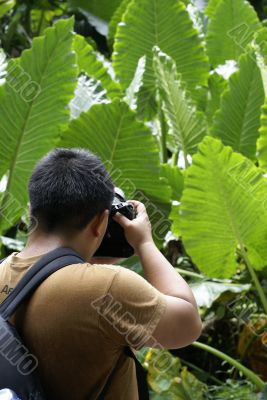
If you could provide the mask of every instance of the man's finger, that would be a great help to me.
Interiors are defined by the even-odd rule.
[[[118,211],[113,217],[114,220],[121,225],[121,226],[126,228],[130,224],[130,220],[126,217],[120,213]]]

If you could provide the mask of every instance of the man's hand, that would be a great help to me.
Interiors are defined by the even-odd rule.
[[[145,208],[144,204],[138,201],[132,200],[128,200],[134,207],[137,214],[135,219],[130,220],[118,212],[113,218],[117,222],[121,225],[124,229],[125,236],[128,242],[134,249],[137,255],[141,246],[146,243],[153,243],[153,240],[151,232],[151,224]]]

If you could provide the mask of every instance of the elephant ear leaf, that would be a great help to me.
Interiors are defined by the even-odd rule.
[[[116,99],[112,103],[95,105],[88,111],[80,115],[80,117],[70,123],[68,130],[63,135],[61,144],[65,147],[82,147],[87,148],[96,153],[106,165],[107,169],[113,174],[115,182],[124,189],[127,195],[133,195],[136,190],[143,190],[156,197],[167,199],[169,198],[159,187],[158,182],[160,171],[158,148],[156,142],[149,129],[143,122],[136,120],[136,115],[125,102]]]
[[[163,111],[170,130],[171,141],[176,148],[175,151],[182,151],[186,160],[186,156],[195,152],[199,144],[207,132],[207,126],[205,117],[203,113],[197,110],[197,108],[190,96],[183,81],[177,71],[175,63],[170,57],[162,52],[159,48],[154,47],[154,58],[153,63],[159,97],[159,101],[162,106]]]
[[[18,219],[27,202],[27,181],[37,160],[54,147],[62,129],[64,129],[69,119],[68,105],[73,95],[77,73],[75,54],[72,50],[73,30],[73,19],[59,21],[51,28],[47,29],[44,36],[34,39],[32,48],[23,52],[20,59],[11,60],[8,66],[4,97],[0,105],[0,139],[1,143],[0,152],[1,163],[0,170],[0,176],[7,175],[7,185],[5,193],[1,198],[0,209],[1,209],[0,224],[1,230],[9,227]]]
[[[230,145],[236,151],[241,153],[247,157],[255,160],[256,156],[256,144],[259,133],[260,121],[260,111],[264,101],[264,90],[260,71],[257,65],[255,54],[250,49],[247,53],[241,56],[239,64],[239,70],[233,74],[230,78],[228,87],[222,95],[220,110],[215,114],[214,123],[212,130],[213,135],[219,137],[225,145]]]
[[[207,40],[207,48],[210,61],[213,67],[224,64],[226,60],[234,60],[238,61],[240,55],[246,51],[246,47],[253,39],[254,34],[261,26],[260,22],[254,9],[247,0],[221,0],[213,11],[208,25]]]
[[[228,278],[236,272],[237,264],[237,251],[241,250],[246,252],[251,264],[257,269],[263,268],[266,263],[267,251],[266,246],[267,230],[266,225],[267,211],[266,207],[267,195],[267,183],[258,168],[249,160],[240,154],[236,153],[229,147],[224,147],[220,141],[211,137],[206,137],[200,145],[198,153],[193,156],[193,162],[187,171],[184,190],[181,202],[180,215],[180,224],[182,237],[187,251],[204,274],[211,275],[218,278]]]
[[[144,76],[144,83],[139,98],[139,108],[144,109],[153,103],[155,92],[155,80],[153,70],[153,47],[157,46],[174,60],[177,66],[178,72],[182,74],[183,79],[192,91],[198,85],[206,85],[209,72],[208,60],[203,45],[196,29],[195,29],[183,2],[175,0],[133,0],[129,4],[116,31],[113,56],[115,72],[124,90],[128,87],[133,78],[136,68],[138,62],[141,57],[146,56],[146,70]]]

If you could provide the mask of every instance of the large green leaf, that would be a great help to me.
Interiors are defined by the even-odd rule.
[[[239,152],[252,159],[256,158],[256,143],[258,136],[258,132],[260,125],[260,111],[261,107],[264,102],[264,90],[260,71],[257,65],[255,55],[250,51],[241,56],[239,64],[240,69],[230,77],[228,89],[222,95],[220,110],[216,114],[214,120],[214,125],[211,132],[216,136],[220,138],[225,145],[230,145],[235,151]]]
[[[89,149],[101,157],[107,168],[111,173],[116,184],[124,189],[127,195],[131,195],[140,190],[145,192],[156,199],[161,200],[167,203],[170,197],[170,192],[165,184],[159,185],[159,161],[158,148],[156,142],[149,129],[143,123],[136,120],[134,112],[130,110],[127,104],[118,100],[116,100],[109,104],[94,105],[88,112],[81,114],[79,118],[71,122],[68,130],[64,133],[61,144],[66,147],[81,147]]]
[[[226,278],[235,273],[237,264],[236,255],[237,248],[246,249],[248,258],[255,268],[259,269],[266,265],[267,253],[266,241],[267,237],[266,219],[267,215],[266,203],[267,195],[267,183],[261,173],[253,163],[240,154],[234,153],[230,147],[224,147],[220,141],[211,137],[206,137],[199,147],[199,151],[193,158],[193,163],[188,170],[185,180],[185,188],[183,193],[180,220],[181,224],[182,237],[187,251],[193,260],[204,273],[212,277]]]
[[[76,35],[73,42],[73,47],[77,55],[77,61],[79,69],[79,72],[84,72],[89,76],[87,77],[93,78],[101,82],[101,84],[106,91],[109,97],[112,98],[120,95],[121,88],[119,84],[113,80],[109,73],[108,69],[99,58],[100,58],[98,54],[91,45],[87,43],[85,39],[81,35]]]
[[[166,120],[170,129],[171,138],[178,151],[183,151],[184,155],[191,154],[196,151],[198,145],[207,132],[207,126],[204,114],[196,109],[196,106],[187,92],[185,86],[181,80],[181,76],[177,72],[176,66],[174,62],[170,57],[163,53],[158,48],[154,48],[154,69],[157,82],[157,87],[159,92],[160,104],[162,101],[162,105]]]
[[[121,83],[123,88],[128,87],[132,79],[139,59],[145,55],[147,60],[144,78],[144,88],[142,88],[142,105],[147,106],[146,102],[153,98],[155,87],[155,81],[152,64],[153,56],[152,50],[154,46],[158,46],[161,50],[173,58],[177,66],[178,72],[182,74],[183,80],[188,84],[190,88],[207,83],[209,67],[208,62],[203,45],[196,29],[194,28],[185,6],[181,1],[173,0],[133,0],[129,5],[125,13],[123,14],[122,23],[118,26],[115,38],[113,58],[115,71]]]
[[[37,160],[49,150],[54,147],[61,130],[69,120],[69,114],[67,106],[73,95],[77,71],[75,63],[75,55],[72,49],[72,33],[73,19],[59,21],[45,32],[45,36],[36,38],[33,42],[32,49],[24,51],[20,59],[11,60],[8,67],[7,83],[5,89],[5,96],[0,106],[0,139],[1,143],[0,152],[0,177],[8,171],[7,189],[1,200],[1,210],[0,225],[2,229],[9,226],[19,217],[21,210],[25,207],[27,200],[26,184],[32,169]]]
[[[260,23],[254,8],[245,0],[221,0],[215,10],[208,26],[207,41],[207,45],[208,53],[211,63],[214,67],[220,64],[224,64],[226,60],[238,60],[239,56],[245,51],[247,44],[252,41],[254,33],[260,27]]]

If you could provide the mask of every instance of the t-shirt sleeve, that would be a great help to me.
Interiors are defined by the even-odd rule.
[[[153,333],[159,322],[166,308],[166,300],[164,295],[138,274],[122,267],[117,267],[118,269],[106,294],[98,304],[100,317],[99,320],[99,328],[106,337],[121,346],[129,346],[137,349],[143,346],[147,340],[153,337]]]

